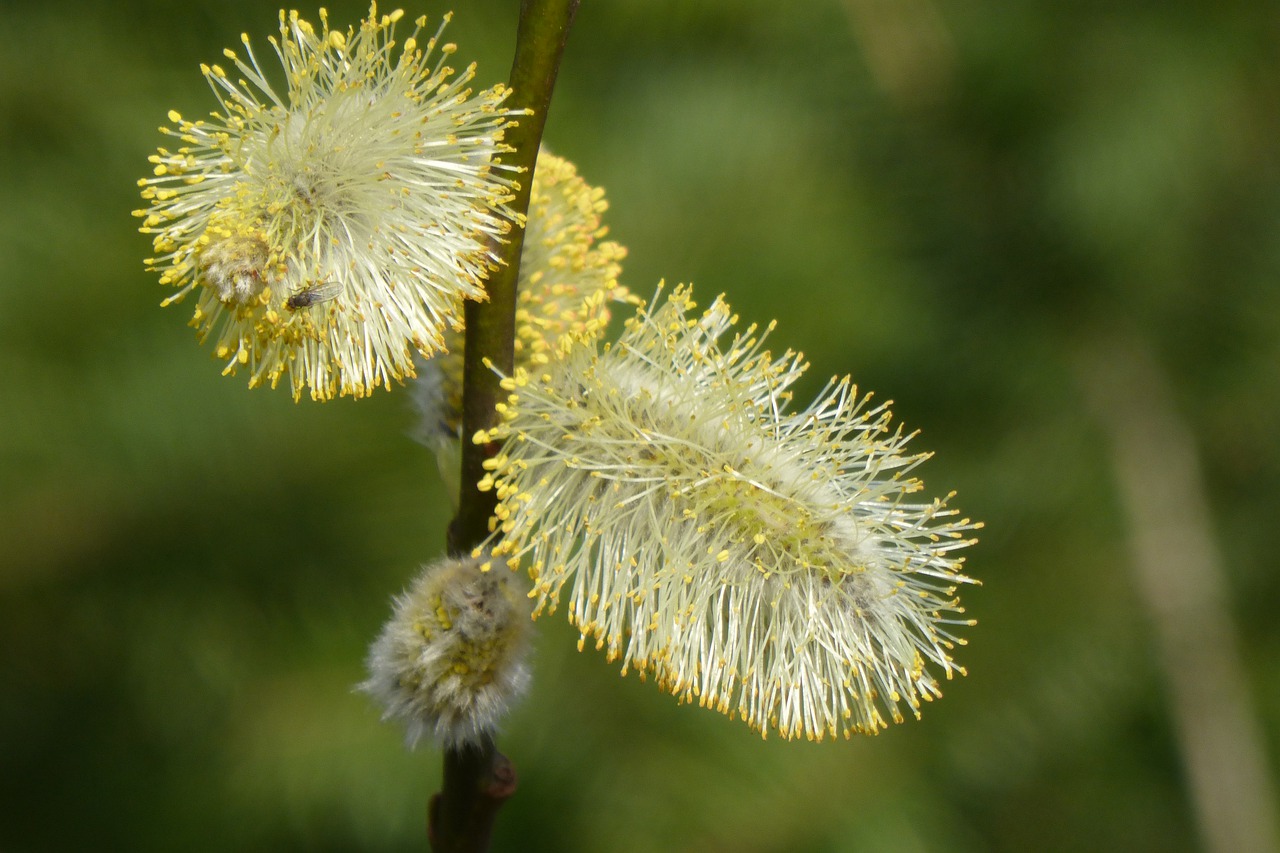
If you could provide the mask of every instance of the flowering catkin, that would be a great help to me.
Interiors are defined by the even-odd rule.
[[[615,242],[601,240],[608,232],[601,219],[607,207],[603,189],[588,185],[569,161],[542,149],[534,175],[518,278],[514,356],[516,365],[538,365],[563,356],[579,338],[601,336],[610,318],[611,304],[635,301],[618,279],[626,249]],[[461,412],[464,336],[460,329],[445,333],[448,352],[426,362],[413,386],[415,403],[420,413],[419,439],[433,446],[441,436],[456,439],[461,426]]]
[[[927,454],[905,455],[909,435],[891,426],[887,404],[873,405],[844,379],[834,380],[816,402],[798,413],[787,413],[791,386],[806,369],[797,353],[772,358],[753,327],[720,342],[737,320],[721,300],[693,318],[690,290],[680,287],[657,309],[640,311],[614,346],[585,341],[560,362],[518,371],[502,381],[510,393],[500,426],[476,439],[505,442],[481,487],[498,489],[494,554],[526,566],[533,579],[537,611],[555,607],[567,585],[569,619],[612,658],[653,676],[665,690],[790,738],[876,732],[941,693],[931,668],[948,677],[965,671],[952,661],[953,626],[970,624],[955,597],[962,561],[954,552],[973,543],[964,535],[978,526],[946,509],[946,499],[914,504],[906,498],[923,487],[909,473]]]
[[[384,719],[399,719],[406,725],[408,745],[412,747],[426,734],[443,747],[458,747],[491,733],[513,703],[523,695],[530,681],[526,660],[531,623],[526,583],[500,563],[493,567],[487,557],[444,558],[424,568],[403,595],[394,599],[393,614],[371,647],[367,663],[369,678],[358,687],[373,697],[384,709]]]
[[[634,298],[618,280],[626,250],[615,242],[603,240],[608,232],[601,219],[607,207],[603,189],[588,185],[571,162],[542,149],[535,169],[518,278],[514,356],[516,365],[537,366],[563,356],[577,339],[602,336],[610,319],[612,306],[620,302],[634,303]],[[458,492],[464,351],[464,335],[460,329],[445,334],[448,351],[420,364],[417,378],[412,384],[412,397],[419,419],[413,436],[435,452],[442,476],[455,500]]]
[[[250,385],[276,384],[285,374],[296,398],[307,388],[316,400],[349,394],[358,398],[413,374],[413,352],[429,355],[444,348],[443,334],[459,320],[462,299],[484,299],[481,278],[496,262],[489,243],[509,231],[510,180],[493,159],[507,149],[500,140],[510,112],[500,108],[509,91],[501,85],[473,94],[474,64],[458,75],[444,63],[457,47],[438,43],[443,26],[423,44],[418,40],[425,16],[401,43],[394,38],[400,10],[379,17],[375,5],[358,29],[331,30],[323,9],[319,31],[295,12],[280,12],[280,36],[269,40],[282,68],[275,83],[243,35],[244,55],[224,51],[234,67],[201,66],[221,108],[206,120],[190,121],[171,111],[173,126],[160,128],[182,145],[153,154],[154,176],[142,180],[144,232],[154,235],[155,256],[146,263],[177,291],[164,304],[195,296],[192,322],[201,340],[215,334],[214,352],[230,374],[247,369]]]

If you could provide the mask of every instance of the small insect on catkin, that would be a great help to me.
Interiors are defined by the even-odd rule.
[[[290,311],[295,311],[311,307],[335,299],[342,293],[343,287],[340,282],[323,282],[302,289],[289,296],[285,302],[285,308]]]
[[[394,599],[392,615],[372,645],[367,662],[369,678],[357,688],[373,697],[384,708],[383,719],[401,719],[407,727],[407,746],[413,748],[424,735],[430,735],[441,747],[452,748],[475,742],[492,731],[529,686],[529,672],[526,662],[531,624],[527,585],[501,562],[484,557],[443,558],[425,567],[403,594]]]

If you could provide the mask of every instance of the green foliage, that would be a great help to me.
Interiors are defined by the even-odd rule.
[[[609,195],[611,236],[630,248],[622,280],[646,298],[660,279],[694,282],[703,304],[723,290],[746,320],[780,320],[773,344],[804,349],[815,366],[796,398],[809,399],[829,374],[850,373],[925,432],[931,480],[956,485],[963,512],[988,524],[966,567],[986,585],[964,596],[978,623],[961,661],[970,669],[923,718],[873,738],[815,746],[764,741],[712,712],[687,707],[575,646],[577,635],[558,617],[540,620],[534,689],[500,738],[523,783],[500,817],[495,849],[813,851],[1192,850],[1196,838],[1150,629],[1131,584],[1122,518],[1105,458],[1072,375],[1077,346],[1117,327],[1152,340],[1199,442],[1257,707],[1273,744],[1280,735],[1280,633],[1270,605],[1280,593],[1269,536],[1280,507],[1280,156],[1280,68],[1267,4],[902,4],[936,11],[942,42],[906,39],[884,60],[883,38],[845,3],[584,3],[567,52],[545,140]],[[354,685],[392,593],[441,548],[450,508],[430,455],[404,437],[412,420],[403,393],[310,406],[224,378],[139,262],[149,247],[129,213],[168,108],[196,117],[212,105],[196,64],[276,27],[273,8],[248,2],[64,4],[13,14],[0,72],[0,577],[0,847],[7,849],[422,849],[425,798],[438,786],[439,757],[428,748],[410,755]],[[481,85],[507,76],[517,3],[460,3],[448,36],[480,64]],[[329,8],[334,22],[355,21],[367,7],[344,1]]]

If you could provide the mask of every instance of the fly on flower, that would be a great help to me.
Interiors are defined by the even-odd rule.
[[[193,325],[201,339],[214,336],[214,354],[225,362],[225,373],[248,372],[250,385],[276,384],[286,375],[295,397],[363,396],[414,374],[413,355],[443,351],[445,331],[459,324],[463,300],[485,298],[481,279],[498,263],[490,247],[510,229],[513,171],[499,164],[504,128],[514,113],[501,107],[510,91],[501,85],[473,93],[474,63],[459,74],[446,63],[457,47],[440,41],[444,25],[423,39],[424,16],[402,40],[395,32],[403,12],[379,15],[375,6],[357,29],[332,30],[323,9],[318,29],[295,12],[280,12],[280,36],[268,40],[280,66],[263,62],[244,34],[242,51],[223,51],[230,64],[201,66],[219,105],[209,118],[192,121],[170,111],[171,125],[160,129],[179,143],[152,156],[153,175],[139,182],[149,207],[137,212],[157,254],[146,262],[176,292],[164,304],[194,299]],[[299,310],[325,303],[325,312]]]
[[[940,694],[937,678],[965,672],[952,658],[957,627],[970,625],[956,596],[957,585],[969,582],[957,552],[975,542],[967,535],[979,526],[946,507],[951,496],[924,502],[912,498],[924,485],[909,473],[929,455],[905,450],[912,434],[892,424],[888,404],[874,404],[845,379],[834,380],[816,402],[790,413],[790,388],[807,368],[797,353],[770,355],[754,325],[728,337],[738,320],[720,299],[698,317],[688,289],[680,287],[659,307],[640,311],[613,345],[584,340],[562,360],[503,379],[510,394],[499,426],[475,439],[505,442],[481,486],[498,492],[493,553],[529,570],[538,612],[554,608],[566,593],[570,620],[611,658],[655,676],[660,686],[679,697],[743,719],[762,734],[773,729],[786,738],[874,733]]]
[[[285,303],[285,307],[291,311],[295,311],[311,307],[337,298],[343,292],[343,285],[339,282],[322,282],[305,288],[289,296]]]

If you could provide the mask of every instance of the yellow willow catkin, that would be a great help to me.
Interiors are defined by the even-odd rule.
[[[295,397],[363,396],[414,374],[413,356],[443,350],[445,332],[459,322],[462,300],[484,298],[480,279],[496,264],[491,245],[509,230],[510,171],[494,163],[510,112],[501,106],[510,91],[500,86],[473,93],[474,64],[458,74],[446,63],[457,47],[439,43],[442,29],[420,42],[424,16],[401,42],[395,36],[400,10],[380,16],[374,6],[358,29],[332,30],[322,9],[318,29],[294,12],[280,12],[280,36],[268,39],[281,67],[264,68],[245,34],[242,53],[224,51],[229,64],[201,66],[220,107],[207,119],[191,121],[172,111],[163,132],[181,143],[152,155],[153,175],[139,182],[148,208],[137,211],[157,253],[146,262],[175,293],[164,304],[195,298],[192,322],[201,340],[214,336],[214,352],[228,374],[247,371],[250,387],[286,379]]]
[[[607,207],[603,189],[588,185],[570,162],[545,150],[540,151],[533,181],[518,280],[514,364],[534,367],[564,356],[578,338],[602,336],[617,304],[636,301],[618,279],[626,249],[604,238],[608,232],[601,219]],[[442,475],[457,495],[464,353],[464,336],[460,330],[446,334],[448,352],[420,365],[419,377],[412,385],[414,402],[420,417],[415,437],[436,452]]]
[[[952,660],[956,626],[970,625],[954,593],[965,578],[956,552],[974,542],[966,535],[978,526],[946,507],[947,498],[918,502],[909,497],[924,488],[910,473],[928,454],[906,452],[910,435],[891,425],[887,404],[874,405],[845,379],[834,380],[816,402],[789,413],[790,387],[806,369],[797,353],[771,357],[754,325],[728,338],[737,319],[721,299],[698,316],[688,288],[678,288],[660,306],[639,312],[612,346],[585,339],[562,360],[508,376],[502,424],[475,439],[503,443],[481,487],[498,490],[493,552],[532,574],[537,611],[554,609],[567,590],[569,620],[610,657],[653,677],[675,696],[740,717],[763,734],[811,738],[876,732],[940,694],[936,677],[965,672]]]

